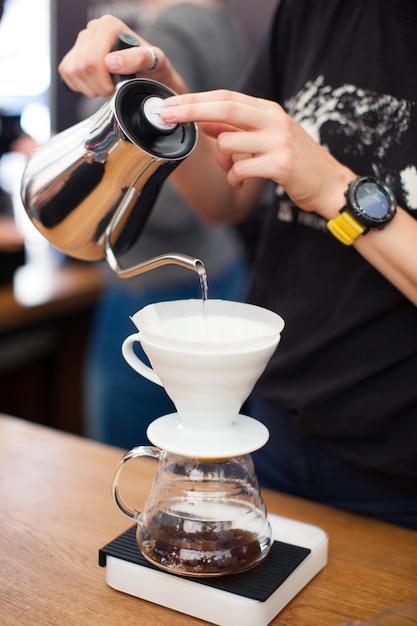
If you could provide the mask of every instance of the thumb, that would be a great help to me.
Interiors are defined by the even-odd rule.
[[[108,53],[104,60],[106,67],[110,73],[114,73],[128,75],[133,75],[144,72],[149,72],[156,68],[159,58],[156,49],[148,46],[141,46],[120,51],[116,51]]]

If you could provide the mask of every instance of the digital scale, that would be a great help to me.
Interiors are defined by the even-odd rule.
[[[328,538],[326,533],[318,527],[276,515],[269,515],[274,541],[268,557],[252,570],[234,575],[199,578],[188,578],[165,572],[151,565],[141,554],[136,539],[136,524],[99,550],[99,565],[106,568],[106,580],[109,586],[117,590],[220,626],[266,626],[308,583],[327,564],[328,548]]]

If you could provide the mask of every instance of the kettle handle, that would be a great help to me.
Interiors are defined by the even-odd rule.
[[[133,458],[137,458],[143,456],[158,459],[160,458],[161,451],[159,448],[152,446],[137,446],[125,454],[120,460],[116,469],[112,484],[112,490],[113,498],[118,508],[127,516],[140,523],[142,517],[142,513],[127,504],[120,494],[118,482],[123,468],[127,462]]]
[[[112,51],[116,51],[139,46],[140,44],[139,40],[131,34],[127,33],[119,33],[116,44]],[[131,79],[135,78],[134,74],[125,75],[119,74],[112,74],[112,79],[115,86],[120,82]]]

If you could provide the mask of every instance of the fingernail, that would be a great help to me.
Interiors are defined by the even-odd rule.
[[[167,108],[165,105],[165,107],[161,109],[160,115],[162,120],[166,122],[175,122],[177,117],[177,114],[176,109]]]
[[[123,69],[123,60],[120,54],[109,54],[106,58],[106,63],[109,70],[114,71],[120,70]]]
[[[164,100],[164,103],[169,106],[173,106],[181,104],[180,103],[180,97],[178,96],[170,96]]]

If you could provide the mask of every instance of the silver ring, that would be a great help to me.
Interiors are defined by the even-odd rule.
[[[153,62],[151,66],[148,70],[148,71],[152,71],[157,67],[159,60],[159,58],[154,48],[149,48],[153,56]]]

